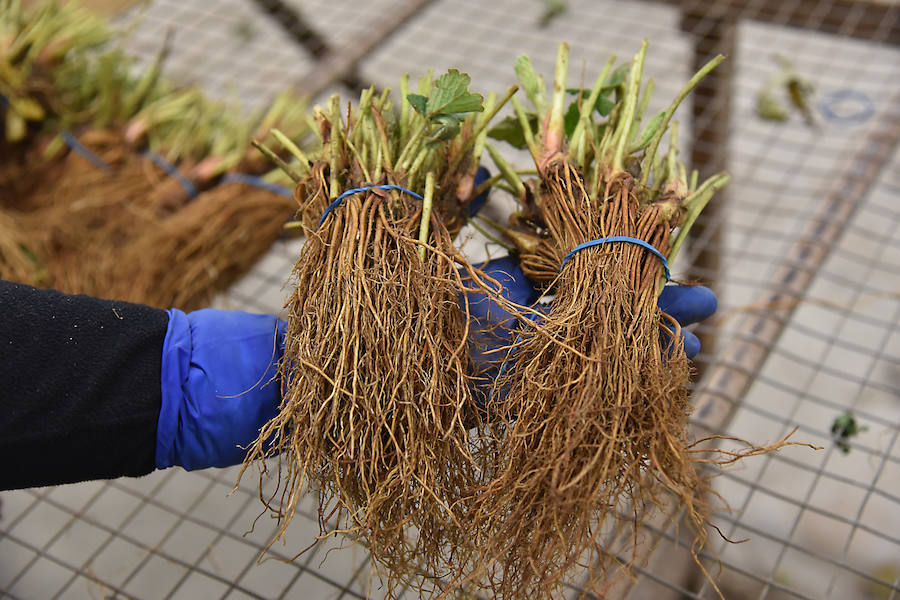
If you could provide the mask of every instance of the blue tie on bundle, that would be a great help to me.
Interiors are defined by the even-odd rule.
[[[669,267],[666,259],[654,246],[643,240],[627,236],[610,236],[610,237],[595,239],[578,245],[565,256],[560,266],[560,271],[574,254],[584,249],[612,242],[618,242],[631,243],[643,247],[658,257],[664,268],[667,282],[671,279]]]

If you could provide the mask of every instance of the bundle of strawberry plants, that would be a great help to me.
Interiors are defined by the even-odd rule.
[[[0,76],[7,124],[4,151],[16,157],[5,165],[0,186],[4,191],[3,206],[17,223],[42,276],[41,283],[68,292],[92,294],[169,307],[197,308],[242,273],[270,247],[295,209],[290,199],[271,192],[267,183],[255,187],[245,184],[217,185],[233,173],[251,182],[268,167],[268,161],[249,145],[253,136],[264,138],[276,126],[299,140],[309,131],[304,102],[288,91],[279,95],[266,110],[247,116],[236,107],[211,99],[198,89],[172,86],[160,77],[169,44],[167,39],[150,67],[136,75],[131,59],[121,51],[103,46],[119,37],[106,23],[69,4],[61,7],[52,2],[28,14],[17,2],[6,2],[2,23],[10,41],[0,48]],[[21,265],[8,277],[23,280]]]
[[[284,399],[278,416],[263,428],[244,465],[260,461],[262,499],[280,520],[279,539],[283,537],[304,491],[317,490],[322,535],[347,531],[367,546],[377,566],[385,569],[387,594],[401,582],[414,583],[417,571],[441,576],[454,567],[454,553],[465,546],[466,531],[461,525],[461,498],[477,480],[478,463],[470,446],[468,429],[479,422],[469,384],[467,310],[460,310],[458,296],[472,268],[453,246],[453,238],[465,222],[467,208],[475,196],[474,181],[488,121],[502,103],[468,91],[469,76],[453,69],[438,78],[426,77],[419,84],[418,94],[410,94],[404,78],[398,103],[389,92],[364,91],[357,106],[342,106],[337,96],[315,113],[322,145],[308,155],[297,150],[293,172],[303,228],[308,238],[294,267],[284,357],[280,370]],[[265,457],[273,457],[278,471],[274,490],[267,488]]]
[[[589,568],[595,576],[590,584],[599,594],[610,581],[606,567],[621,563],[606,554],[604,536],[617,521],[637,532],[668,496],[677,499],[696,535],[693,551],[698,553],[706,540],[708,481],[698,468],[701,463],[735,461],[736,453],[716,454],[692,441],[688,433],[690,366],[683,349],[679,323],[658,309],[657,299],[669,276],[669,268],[698,214],[729,177],[720,173],[701,183],[677,159],[677,126],[671,119],[680,102],[721,57],[704,66],[681,91],[669,107],[642,123],[652,89],[652,81],[641,90],[646,41],[628,68],[613,71],[611,59],[590,90],[566,90],[568,47],[560,45],[551,96],[525,56],[515,66],[521,85],[535,109],[530,113],[513,98],[516,116],[492,129],[493,135],[529,149],[538,177],[525,181],[489,146],[509,187],[521,204],[506,233],[516,243],[524,272],[554,297],[546,314],[533,309],[504,360],[487,409],[494,422],[495,454],[485,468],[484,487],[470,499],[469,523],[475,547],[468,578],[500,597],[545,597],[560,594],[567,574],[576,567]],[[670,132],[669,150],[663,157],[658,149],[665,132]],[[753,446],[737,454],[742,456],[770,450]]]

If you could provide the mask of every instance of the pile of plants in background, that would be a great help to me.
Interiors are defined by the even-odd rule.
[[[277,170],[260,180],[269,163],[249,143],[254,136],[265,138],[274,127],[298,139],[309,133],[305,102],[286,91],[266,109],[248,116],[235,107],[210,98],[197,88],[177,86],[160,78],[168,42],[148,68],[138,75],[130,58],[113,46],[122,39],[103,21],[72,5],[48,4],[28,14],[16,3],[6,1],[2,14],[4,43],[0,48],[0,93],[4,99],[3,168],[0,178],[0,227],[7,231],[0,255],[0,277],[36,285],[160,306],[198,307],[253,264],[276,240],[297,206],[280,184],[288,180]]]

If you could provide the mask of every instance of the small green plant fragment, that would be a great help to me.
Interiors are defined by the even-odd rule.
[[[857,422],[851,411],[848,410],[841,415],[835,418],[831,427],[831,431],[835,444],[843,453],[848,454],[850,450],[848,440],[858,434],[867,430],[867,426],[860,426]]]
[[[801,113],[807,125],[814,126],[815,122],[811,106],[811,101],[814,91],[814,85],[806,78],[800,75],[792,61],[780,55],[775,55],[774,60],[779,63],[781,70],[770,77],[766,83],[757,94],[756,112],[759,117],[768,120],[782,122],[786,121],[789,116],[788,109],[783,102],[778,99],[777,94],[778,90],[785,89],[790,105]]]
[[[564,0],[541,0],[544,5],[544,10],[538,22],[538,26],[541,28],[545,28],[551,24],[553,20],[566,13],[569,8],[568,3]]]

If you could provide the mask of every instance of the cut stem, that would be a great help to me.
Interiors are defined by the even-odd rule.
[[[430,221],[431,212],[432,212],[435,178],[433,171],[428,171],[425,180],[425,186],[421,220],[419,232],[419,239],[420,245],[418,249],[420,259],[424,264],[426,253],[426,246],[428,242]]]
[[[301,171],[306,175],[310,174],[309,160],[305,153],[292,141],[282,132],[278,128],[273,128],[271,131],[272,135],[298,160]]]
[[[551,108],[548,121],[547,129],[544,133],[544,145],[547,151],[551,154],[561,150],[564,130],[564,109],[569,52],[569,46],[564,42],[559,45],[557,54],[554,78],[554,88]]]
[[[703,78],[724,60],[724,56],[720,54],[713,58],[700,69],[689,81],[682,89],[667,109],[665,115],[657,133],[654,136],[649,146],[643,159],[641,168],[642,172],[640,182],[644,188],[647,186],[650,175],[651,167],[660,142],[663,135],[668,128],[668,125],[677,108],[690,91],[694,89]]]
[[[671,245],[667,260],[672,263],[677,255],[692,226],[703,209],[716,192],[729,183],[731,177],[723,172],[712,176],[703,183],[698,189],[685,199],[682,205],[688,210],[684,221],[680,226],[679,231]]]
[[[297,172],[274,152],[263,144],[256,140],[252,140],[251,144],[276,165],[296,183],[299,183],[303,178],[301,174]]]
[[[491,144],[486,144],[485,147],[505,180],[515,191],[515,198],[521,203],[525,196],[526,190],[524,184],[521,179],[517,174],[515,170],[499,153]]]
[[[644,39],[640,49],[633,61],[628,83],[628,87],[624,101],[624,108],[616,130],[617,142],[612,164],[614,171],[619,172],[623,170],[625,153],[628,146],[630,133],[635,116],[635,112],[640,89],[643,66],[648,46],[648,40]]]

